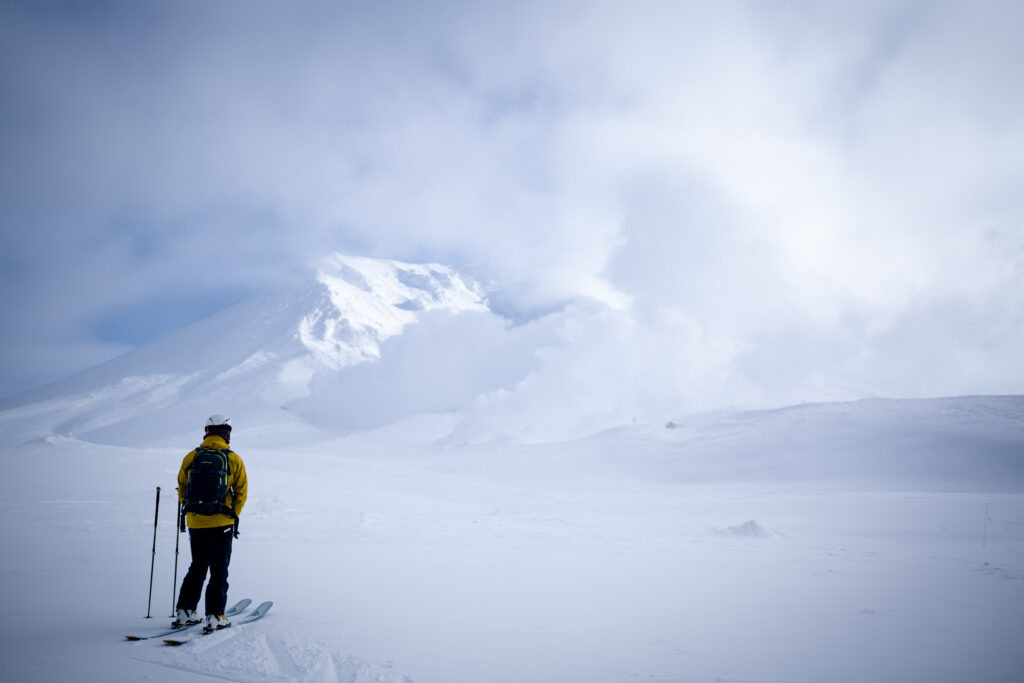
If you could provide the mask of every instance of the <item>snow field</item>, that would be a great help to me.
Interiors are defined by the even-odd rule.
[[[562,445],[439,448],[417,438],[444,432],[425,418],[409,429],[329,437],[311,430],[239,432],[233,445],[246,461],[251,489],[232,559],[230,599],[275,600],[267,619],[174,649],[152,642],[127,643],[122,636],[166,624],[173,597],[175,474],[189,443],[180,448],[108,446],[66,436],[37,439],[1,450],[9,471],[0,483],[3,596],[0,629],[8,680],[145,681],[204,680],[459,683],[494,682],[755,681],[771,683],[1017,681],[1023,663],[1018,649],[1024,626],[1024,495],[1013,491],[1012,460],[1003,490],[917,486],[905,478],[877,478],[877,489],[864,489],[845,480],[730,479],[732,458],[748,458],[733,432],[717,423],[703,428],[701,444],[720,459],[721,477],[686,481],[693,443],[642,430]],[[154,488],[162,486],[151,621],[144,619],[151,558]],[[790,453],[768,452],[766,472],[777,462],[799,460]],[[182,536],[178,581],[188,566],[187,538]],[[931,449],[906,454],[924,467]]]
[[[683,409],[677,395],[617,397],[651,372],[716,391],[693,356],[677,356],[658,341],[617,336],[623,319],[574,307],[520,326],[488,311],[473,285],[448,268],[335,256],[287,287],[237,304],[86,372],[0,403],[0,511],[0,649],[6,681],[318,681],[350,683],[659,683],[743,681],[765,683],[1016,683],[1021,679],[1024,593],[1024,396],[806,404],[771,410],[652,416]],[[177,648],[122,637],[168,624],[174,596],[176,472],[207,414],[228,413],[236,426],[232,445],[246,461],[251,488],[231,566],[229,600],[275,601],[269,617]],[[155,486],[162,487],[151,619],[144,619],[152,556]],[[180,583],[190,559],[184,535],[176,575]],[[640,349],[656,366],[632,365]]]

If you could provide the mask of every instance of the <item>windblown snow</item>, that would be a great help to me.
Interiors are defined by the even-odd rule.
[[[355,258],[337,254],[290,287],[240,303],[95,369],[0,404],[3,606],[0,625],[6,681],[187,681],[192,680],[465,683],[678,681],[841,682],[1016,682],[1023,668],[1024,605],[1024,396],[838,402],[758,410],[677,414],[648,423],[629,420],[581,439],[535,443],[464,428],[479,403],[525,382],[553,329],[542,324],[516,329],[489,311],[481,288],[448,267]],[[232,445],[246,462],[251,489],[232,557],[229,600],[275,601],[267,618],[170,649],[154,641],[126,642],[123,635],[157,629],[168,622],[175,588],[189,561],[186,538],[175,535],[175,477],[183,454],[196,445],[207,414],[228,413],[236,425]]]

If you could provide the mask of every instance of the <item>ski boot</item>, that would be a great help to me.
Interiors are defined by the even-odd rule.
[[[210,633],[214,631],[226,628],[231,626],[231,624],[227,617],[223,615],[207,615],[205,621],[203,629],[204,633]]]
[[[195,610],[187,610],[178,608],[175,618],[171,625],[172,628],[180,628],[186,626],[198,624],[201,621]]]

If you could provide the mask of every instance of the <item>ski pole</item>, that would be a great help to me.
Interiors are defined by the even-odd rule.
[[[176,530],[175,560],[174,569],[174,574],[172,590],[172,617],[176,614],[177,583],[177,576],[180,538],[180,523],[178,523],[182,515],[182,504],[179,499],[178,506],[178,511],[175,524]]]
[[[159,510],[160,490],[159,485],[156,489],[156,504],[154,520],[154,529],[152,553],[148,603],[147,604],[147,613],[146,618],[151,618],[151,604],[153,580],[156,550],[157,526]]]

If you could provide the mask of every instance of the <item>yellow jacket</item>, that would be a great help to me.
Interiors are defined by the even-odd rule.
[[[247,477],[243,461],[237,454],[229,450],[227,442],[220,435],[211,435],[206,437],[199,448],[219,450],[228,450],[228,460],[231,477],[228,494],[225,500],[225,505],[233,509],[236,516],[240,516],[247,498]],[[203,515],[187,512],[187,527],[192,528],[213,528],[233,525],[235,520],[226,514]],[[185,456],[178,474],[178,493],[179,503],[183,503],[188,477],[189,468],[198,449],[194,449]]]

